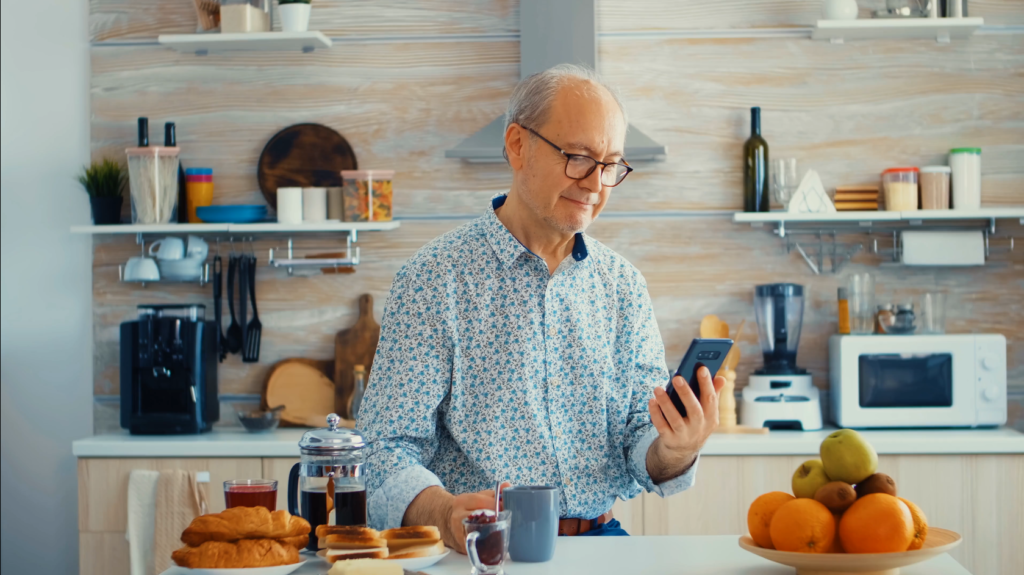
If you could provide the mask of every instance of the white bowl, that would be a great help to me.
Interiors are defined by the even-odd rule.
[[[158,264],[161,278],[166,280],[179,281],[194,281],[200,278],[205,261],[205,257],[186,257],[186,258],[175,260],[158,260]]]

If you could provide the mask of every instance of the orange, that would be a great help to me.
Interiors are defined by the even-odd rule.
[[[818,501],[806,498],[799,498],[784,504],[776,512],[771,522],[770,533],[775,550],[808,553],[832,553],[836,531],[835,520],[830,510]]]
[[[892,495],[881,493],[873,493],[860,498],[849,508],[845,511],[839,525],[839,534],[843,548],[849,553],[877,553],[900,552],[907,550],[913,540],[914,532],[914,524],[911,512],[907,505]]]
[[[911,513],[913,524],[913,538],[911,543],[907,550],[912,550],[921,549],[927,537],[928,531],[928,525],[926,516],[918,506],[909,500],[903,498],[899,498],[909,509]]]
[[[747,519],[748,528],[752,538],[759,547],[770,549],[774,549],[770,533],[770,526],[772,518],[779,507],[796,498],[788,493],[777,491],[758,496],[750,506]]]
[[[846,553],[842,546],[840,539],[837,532],[834,538],[832,547],[828,551],[828,553]],[[840,523],[842,515],[842,512],[837,512],[839,513],[833,511],[833,517],[837,528]]]

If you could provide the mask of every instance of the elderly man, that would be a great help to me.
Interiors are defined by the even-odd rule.
[[[368,510],[371,525],[379,529],[418,524],[437,525],[447,546],[465,552],[461,522],[474,509],[492,507],[496,481],[558,487],[562,534],[626,534],[609,513],[616,498],[631,499],[643,489],[668,497],[693,485],[699,451],[718,421],[717,392],[725,382],[703,371],[699,376],[701,402],[679,376],[672,381],[689,414],[682,418],[663,388],[668,379],[663,346],[643,276],[628,261],[584,233],[606,205],[612,191],[633,170],[623,157],[627,119],[618,98],[588,69],[563,64],[520,81],[511,97],[506,115],[505,152],[514,177],[509,192],[492,200],[483,216],[428,243],[397,273],[385,309],[384,324],[358,423],[369,443]]]

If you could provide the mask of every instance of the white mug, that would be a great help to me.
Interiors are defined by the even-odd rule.
[[[282,187],[277,189],[277,193],[276,210],[279,223],[292,224],[297,224],[302,222],[303,210],[303,199],[302,188],[296,187]]]
[[[143,256],[136,256],[129,259],[124,268],[123,280],[127,281],[158,281],[160,277],[159,269],[154,259]]]
[[[185,258],[185,243],[181,238],[173,237],[166,237],[151,244],[148,252],[150,256],[154,256],[163,260],[176,260]],[[157,250],[155,254],[153,250]]]
[[[305,222],[324,222],[327,218],[327,192],[325,187],[310,187],[308,188],[302,188],[302,211],[303,215],[302,220]]]
[[[823,5],[823,14],[826,20],[853,20],[857,19],[859,9],[856,0],[824,0]]]
[[[209,246],[202,238],[194,235],[189,235],[187,239],[186,254],[186,258],[197,258],[205,260],[208,254]]]

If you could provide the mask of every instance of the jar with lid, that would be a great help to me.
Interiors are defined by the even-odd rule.
[[[949,209],[950,193],[950,178],[951,168],[947,166],[924,166],[919,169],[921,209],[927,210],[940,209]]]
[[[221,0],[220,5],[221,33],[266,32],[270,30],[270,0]]]
[[[981,148],[955,148],[950,150],[949,157],[949,163],[951,170],[952,208],[959,210],[981,208]]]
[[[881,304],[877,306],[877,310],[875,316],[875,334],[887,334],[889,329],[895,323],[895,315],[894,306],[891,304]]]
[[[364,440],[356,430],[337,427],[342,419],[334,413],[327,417],[328,428],[310,430],[303,435],[299,442],[301,460],[290,470],[288,486],[288,508],[290,513],[304,517],[311,525],[310,539],[307,549],[314,552],[319,548],[315,530],[320,525],[339,525],[362,526],[367,524],[367,502],[366,498]]]
[[[918,209],[918,167],[898,167],[885,170],[882,174],[882,180],[884,192],[885,211],[914,211]]]

